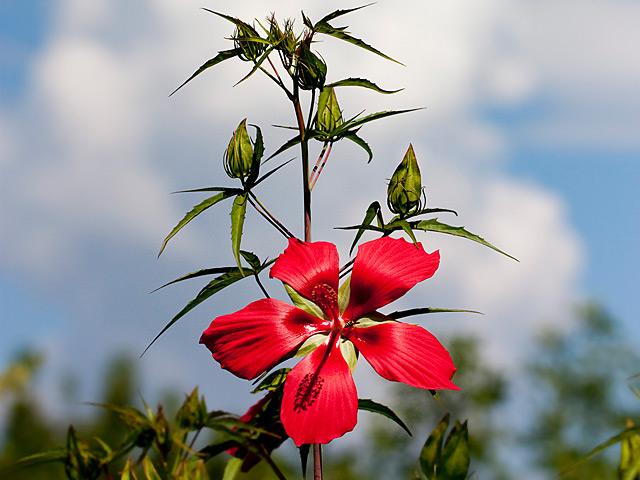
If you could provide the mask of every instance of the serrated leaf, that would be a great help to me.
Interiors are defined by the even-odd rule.
[[[176,226],[164,240],[158,254],[158,258],[161,255],[169,240],[174,236],[187,224],[197,216],[204,211],[223,200],[229,198],[237,193],[237,189],[228,189],[212,197],[207,198],[199,204],[193,207]]]
[[[379,202],[375,201],[370,204],[366,212],[365,216],[361,225],[354,227],[359,229],[349,251],[350,255],[353,251],[353,250],[364,233],[365,229],[370,225],[374,218],[376,218],[376,215],[381,215],[381,211]]]
[[[428,480],[435,480],[436,466],[439,464],[444,436],[449,424],[449,413],[447,413],[435,428],[427,439],[421,451],[419,459],[421,470]]]
[[[268,172],[258,179],[255,183],[256,186],[283,167],[292,161],[294,159],[290,159],[277,167]]]
[[[261,266],[261,263],[259,259],[254,253],[246,251],[240,250],[240,253],[250,266],[255,270],[259,270]]]
[[[404,231],[410,238],[412,240],[413,244],[417,246],[417,241],[412,229],[408,222],[403,219],[394,221],[387,226],[390,227],[394,229],[394,231],[398,227]]]
[[[367,162],[370,163],[373,158],[373,153],[369,145],[360,137],[355,133],[349,133],[345,135],[344,134],[343,138],[349,139],[357,145],[364,149],[367,153],[369,157]]]
[[[343,135],[347,133],[347,131],[364,124],[383,118],[395,115],[421,110],[423,108],[415,108],[411,109],[386,111],[377,112],[360,118],[355,117],[345,122],[333,132],[337,136]]]
[[[247,199],[248,195],[247,193],[242,195],[238,195],[235,199],[230,213],[231,221],[231,237],[232,251],[237,263],[238,268],[241,274],[244,275],[240,258],[240,248],[244,222],[246,214]]]
[[[200,67],[185,81],[168,96],[171,96],[204,71],[224,61],[239,55],[242,51],[239,49],[234,49],[224,51],[220,51],[215,57],[211,59],[206,62]]]
[[[449,480],[465,480],[468,473],[470,462],[470,454],[468,442],[468,433],[466,420],[462,425],[457,420],[448,437],[442,450],[441,461],[437,472],[439,477]]]
[[[436,219],[430,219],[417,222],[410,222],[413,229],[428,231],[438,232],[461,237],[474,241],[490,248],[516,261],[520,261],[518,259],[497,248],[479,236],[468,231],[463,227],[454,227],[440,222]]]
[[[367,411],[379,414],[386,417],[390,419],[406,431],[409,436],[412,435],[410,431],[404,422],[399,418],[397,414],[388,407],[384,405],[369,399],[358,399],[358,409]]]
[[[192,300],[179,312],[172,319],[160,332],[145,349],[142,355],[154,344],[156,340],[181,318],[187,313],[201,303],[216,293],[230,285],[244,278],[244,276],[237,267],[232,267],[230,271],[218,277],[213,280],[199,292],[197,296]]]
[[[284,383],[287,375],[292,368],[281,368],[271,373],[264,378],[260,383],[251,393],[255,394],[265,390],[274,391],[281,387]]]
[[[172,284],[182,281],[203,276],[215,274],[226,273],[233,269],[235,267],[219,267],[215,268],[202,269],[185,275],[163,285],[155,289],[149,293],[153,293]]]
[[[143,462],[143,468],[146,480],[162,480],[155,467],[152,461],[148,455],[145,455]]]
[[[313,30],[316,33],[324,34],[345,41],[382,57],[386,59],[404,66],[402,63],[392,58],[378,50],[372,46],[357,38],[349,35],[345,33],[344,28],[334,27],[326,22],[321,21],[314,25]]]
[[[381,88],[374,83],[366,79],[358,78],[348,78],[330,84],[325,86],[325,88],[337,87],[342,86],[355,86],[370,89],[383,94],[393,94],[401,91],[404,89],[390,90],[386,90]]]
[[[325,23],[344,15],[367,7],[373,5],[373,3],[353,8],[341,10],[336,10],[322,18],[318,23]]]

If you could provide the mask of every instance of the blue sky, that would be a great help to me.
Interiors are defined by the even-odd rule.
[[[330,64],[332,79],[359,74],[389,88],[406,87],[392,98],[345,90],[339,98],[347,115],[380,109],[426,106],[426,110],[362,129],[377,155],[367,168],[359,151],[338,145],[317,187],[315,238],[336,241],[345,255],[350,239],[331,227],[358,222],[372,197],[382,198],[388,178],[410,142],[414,144],[431,203],[459,210],[461,223],[520,258],[520,264],[460,240],[428,237],[428,249],[441,248],[444,263],[425,292],[407,299],[442,306],[480,309],[487,314],[481,320],[455,318],[434,325],[439,337],[470,330],[485,338],[489,360],[508,369],[545,324],[571,329],[568,313],[576,302],[593,298],[605,304],[638,339],[637,313],[640,164],[640,107],[639,4],[628,0],[490,2],[407,2],[400,8],[385,1],[345,19],[354,33],[407,64],[405,69],[329,40],[318,47]],[[276,146],[281,134],[267,125],[292,121],[268,83],[260,80],[230,88],[244,72],[244,65],[223,65],[199,78],[174,97],[166,96],[199,65],[225,47],[230,25],[198,9],[200,4],[63,0],[56,2],[12,2],[0,8],[0,296],[3,333],[0,343],[0,365],[6,364],[18,349],[31,345],[46,351],[49,371],[42,388],[54,393],[60,373],[70,370],[83,378],[85,396],[95,395],[95,376],[111,353],[125,348],[139,353],[160,328],[202,285],[195,283],[147,296],[153,288],[186,272],[232,262],[226,243],[228,213],[214,212],[173,240],[159,261],[154,258],[163,237],[199,197],[170,196],[168,192],[225,182],[219,159],[233,129],[244,116],[263,126],[268,148]],[[169,383],[188,391],[197,383],[224,408],[247,402],[246,387],[220,370],[196,341],[212,317],[238,309],[259,293],[237,289],[201,308],[174,328],[139,362],[150,393]],[[268,10],[259,2],[237,2],[230,13],[247,19],[266,16],[270,10],[299,19],[299,2],[277,0]],[[272,255],[285,246],[250,214],[246,244],[263,255]],[[344,4],[329,2],[302,7],[313,19]],[[267,192],[263,194],[276,211],[285,211],[288,197]],[[297,186],[297,172],[291,167],[281,178]],[[232,385],[230,399],[219,396],[220,385]],[[297,229],[300,223],[296,212],[284,217]],[[383,33],[371,25],[388,25]]]

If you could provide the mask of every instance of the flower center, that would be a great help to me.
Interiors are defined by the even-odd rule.
[[[294,406],[294,411],[297,413],[308,410],[315,402],[322,389],[324,381],[325,381],[323,377],[312,374],[306,374],[303,378],[295,395]]]
[[[336,290],[332,287],[324,283],[315,285],[311,293],[311,298],[326,314],[330,315],[337,311],[338,297]]]

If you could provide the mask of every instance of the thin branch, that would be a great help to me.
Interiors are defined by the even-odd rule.
[[[258,285],[262,291],[266,298],[270,298],[269,294],[268,293],[265,288],[261,282],[259,278],[259,276],[257,273],[254,275]]]
[[[294,237],[294,235],[272,215],[266,208],[250,190],[248,198],[250,204],[273,226],[282,234],[287,238]]]
[[[333,142],[331,142],[330,144],[329,142],[329,147],[324,156],[322,163],[316,173],[315,177],[311,183],[310,184],[310,189],[314,189],[313,188],[319,177],[327,161],[332,149]],[[315,168],[314,166],[314,170],[315,172]]]

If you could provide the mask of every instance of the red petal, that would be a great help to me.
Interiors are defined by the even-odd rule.
[[[337,299],[339,262],[337,250],[335,245],[327,242],[320,242],[306,243],[294,238],[290,238],[288,248],[278,258],[270,271],[270,276],[281,280],[306,297],[313,300],[312,292],[317,285],[327,285],[335,291]]]
[[[402,382],[422,389],[449,389],[460,390],[450,380],[456,370],[449,354],[433,335],[419,326],[396,322],[389,322],[366,328],[355,328],[351,330],[349,338],[372,366],[378,374],[389,380]]]
[[[388,236],[360,245],[354,264],[351,279],[351,290],[349,304],[343,316],[347,320],[356,319],[381,307],[399,298],[419,282],[431,277],[437,269],[439,264],[439,251],[429,254],[424,251],[422,244],[418,242],[418,247],[402,239],[393,239]]]
[[[353,429],[356,425],[358,404],[356,388],[349,367],[343,357],[338,346],[339,338],[333,336],[306,357],[288,373],[285,385],[281,413],[281,420],[287,433],[297,445],[317,443],[327,443]]]
[[[216,318],[202,336],[199,342],[205,344],[222,367],[242,378],[253,379],[272,367],[295,349],[306,339],[315,333],[330,329],[330,323],[315,317],[293,306],[279,300],[271,299],[263,299],[252,303],[238,312]]]

